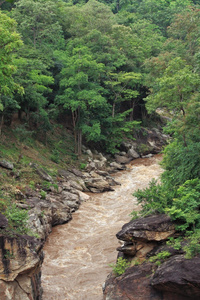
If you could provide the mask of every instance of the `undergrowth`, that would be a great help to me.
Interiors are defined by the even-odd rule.
[[[196,177],[200,172],[199,162],[197,163],[197,152],[195,157],[193,157],[195,151],[199,149],[199,143],[195,144],[192,151],[192,145],[189,144],[188,148],[173,143],[166,148],[163,163],[165,170],[161,178],[161,183],[152,180],[148,188],[136,191],[133,195],[137,198],[138,202],[141,206],[141,211],[137,214],[134,210],[131,214],[133,218],[142,217],[152,214],[159,213],[164,213],[170,216],[174,222],[176,229],[180,236],[178,239],[172,239],[168,242],[176,249],[182,246],[185,253],[185,258],[191,258],[200,253],[200,177]]]
[[[119,276],[123,274],[130,265],[129,261],[128,263],[127,260],[121,257],[120,256],[117,260],[116,264],[110,264],[110,265],[113,269],[114,274],[117,276]]]

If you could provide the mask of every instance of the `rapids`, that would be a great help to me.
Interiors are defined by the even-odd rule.
[[[54,227],[52,232],[48,238],[44,247],[45,255],[42,271],[43,300],[102,300],[102,286],[107,276],[111,271],[109,264],[116,262],[117,254],[116,248],[120,245],[115,236],[122,226],[130,220],[130,211],[139,209],[136,200],[132,195],[135,190],[145,188],[153,178],[159,178],[162,170],[159,164],[162,158],[160,154],[150,158],[140,159],[134,160],[127,171],[120,172],[114,175],[116,180],[122,185],[114,187],[115,191],[98,194],[92,194],[89,201],[82,203],[78,211],[73,214],[73,219],[68,223],[60,226]]]

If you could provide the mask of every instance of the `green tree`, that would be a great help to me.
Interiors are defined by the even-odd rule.
[[[22,36],[24,43],[24,47],[19,50],[16,56],[16,63],[18,66],[18,70],[15,76],[17,82],[24,86],[24,95],[16,94],[16,99],[20,105],[19,116],[20,118],[23,111],[26,113],[28,123],[31,124],[32,120],[33,125],[41,129],[40,124],[45,133],[50,126],[47,109],[49,103],[48,98],[52,91],[54,83],[53,73],[55,68],[55,60],[53,52],[56,48],[58,50],[64,48],[64,37],[62,27],[58,21],[59,7],[59,3],[57,2],[42,0],[37,1],[29,0],[19,0],[12,11],[12,15],[18,23],[18,29]]]
[[[100,63],[97,63],[89,49],[85,46],[82,45],[74,47],[72,42],[68,43],[67,50],[62,53],[57,53],[60,58],[62,58],[63,68],[60,74],[61,80],[60,79],[61,94],[57,98],[58,104],[62,104],[64,108],[70,109],[72,114],[74,133],[76,147],[76,151],[79,155],[81,154],[82,138],[82,127],[85,123],[88,117],[87,114],[89,114],[91,108],[97,108],[101,109],[106,103],[106,101],[102,94],[103,94],[103,88],[99,85],[100,77],[103,72],[104,65]],[[98,130],[95,132],[98,133]]]
[[[36,55],[44,62],[47,64],[52,64],[51,59],[52,61],[53,50],[58,49],[64,46],[64,42],[62,28],[58,21],[58,8],[57,3],[49,0],[40,0],[36,1],[32,0],[20,0],[16,3],[16,7],[12,10],[12,14],[13,18],[17,21],[18,25],[18,29],[21,34],[23,38],[24,44],[27,45],[24,51],[28,51],[28,45],[31,50],[29,57],[34,55],[33,49],[37,49]]]
[[[18,84],[14,81],[13,76],[17,69],[14,63],[13,58],[13,54],[18,48],[22,46],[22,41],[19,34],[16,31],[16,22],[0,11],[0,108],[1,112],[0,133],[1,133],[3,123],[4,115],[8,106],[15,106],[15,101],[12,96],[14,91],[18,91],[21,95],[23,92],[23,88]]]

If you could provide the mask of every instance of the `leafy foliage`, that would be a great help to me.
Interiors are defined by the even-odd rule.
[[[200,150],[200,143],[192,142],[188,142],[187,148],[176,140],[167,146],[164,151],[164,158],[162,164],[165,168],[165,172],[163,173],[162,178],[163,182],[169,186],[167,187],[174,186],[178,186],[188,180],[200,177],[200,163],[199,158],[197,154]]]
[[[16,31],[16,23],[13,19],[9,18],[6,14],[0,11],[0,98],[2,95],[11,96],[16,89],[21,93],[23,93],[23,88],[14,81],[13,75],[16,71],[16,66],[13,61],[13,54],[14,50],[22,46],[22,41],[19,34]],[[0,100],[0,111],[2,111],[4,107]],[[12,103],[12,101],[9,102]]]
[[[171,207],[172,203],[172,199],[174,198],[176,194],[176,190],[174,189],[169,190],[164,184],[157,184],[157,183],[154,179],[150,182],[149,187],[148,187],[143,190],[139,190],[134,193],[133,196],[137,197],[137,200],[140,205],[141,203],[142,211],[139,213],[143,216],[150,215],[148,214],[155,213],[164,213],[167,207]]]
[[[28,212],[27,210],[23,210],[17,207],[15,203],[13,203],[9,206],[8,206],[6,211],[5,214],[8,219],[8,222],[10,227],[13,231],[18,233],[21,234],[26,234],[29,232],[28,223]]]
[[[157,254],[157,255],[150,257],[149,261],[152,262],[154,262],[158,265],[162,264],[160,263],[162,262],[168,258],[171,254],[169,251],[162,251]]]
[[[194,228],[200,228],[199,218],[200,198],[200,181],[197,177],[196,179],[189,180],[187,181],[177,189],[177,197],[173,199],[173,201],[171,207],[168,207],[164,210],[171,216],[172,220],[180,221],[180,225],[177,225],[177,229],[184,231],[182,230],[184,230],[190,229],[192,225]]]
[[[110,266],[113,268],[113,271],[116,276],[119,276],[123,274],[130,265],[131,264],[127,262],[126,259],[121,258],[123,257],[119,257],[117,260],[116,265],[111,264]]]

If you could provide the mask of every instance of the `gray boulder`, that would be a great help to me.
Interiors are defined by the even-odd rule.
[[[13,170],[14,166],[13,163],[7,161],[3,159],[4,160],[0,160],[0,166],[7,169],[12,170]]]

